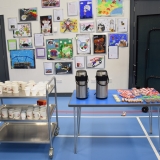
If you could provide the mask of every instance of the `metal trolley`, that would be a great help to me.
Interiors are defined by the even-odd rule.
[[[52,159],[54,151],[52,142],[53,138],[59,134],[58,115],[57,95],[56,84],[56,78],[52,76],[52,79],[47,83],[46,88],[46,96],[26,96],[24,91],[22,90],[18,93],[15,94],[11,93],[6,93],[0,94],[1,104],[0,108],[6,108],[8,109],[16,107],[21,107],[21,109],[27,109],[28,105],[32,106],[30,105],[32,104],[20,104],[14,105],[16,104],[7,105],[3,104],[3,99],[6,98],[46,98],[47,102],[47,118],[43,120],[41,119],[37,120],[31,119],[33,120],[26,119],[24,120],[20,119],[0,118],[0,121],[3,121],[4,123],[0,128],[0,143],[25,143],[50,144],[49,154],[49,158],[51,158]],[[54,104],[49,104],[49,96],[52,92],[54,89]],[[53,113],[56,109],[56,122],[51,122],[51,117]]]

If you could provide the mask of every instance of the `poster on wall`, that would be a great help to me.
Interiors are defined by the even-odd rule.
[[[72,62],[56,62],[55,65],[55,74],[59,75],[63,75],[62,74],[64,75],[67,74],[72,74]]]
[[[94,32],[94,22],[80,22],[80,32],[85,33],[90,32]]]
[[[53,19],[55,22],[58,21],[56,22],[61,21],[63,20],[63,9],[54,9],[53,12]]]
[[[93,35],[93,45],[94,43],[93,52],[95,54],[103,54],[104,53],[105,55],[106,51],[106,35],[104,34],[102,35]]]
[[[76,37],[77,50],[77,54],[90,54],[91,52],[91,48],[90,35],[88,34],[77,34]]]
[[[35,69],[36,65],[35,67],[35,56],[34,49],[26,49],[28,50],[24,49],[26,50],[11,50],[10,53],[11,65],[11,69]]]
[[[75,68],[76,68],[80,69],[85,68],[85,57],[83,56],[75,56]]]
[[[123,0],[97,0],[97,16],[109,16],[122,15],[123,13]]]
[[[17,18],[8,18],[8,28],[9,30],[13,30],[17,29]]]
[[[68,19],[63,20],[65,21],[60,22],[60,31],[61,33],[70,32],[78,32],[78,20],[76,19],[72,19],[68,18]]]
[[[19,15],[20,21],[36,21],[37,19],[37,15],[38,17],[37,12],[37,8],[35,7],[33,8],[25,8],[19,9]]]
[[[30,38],[19,38],[19,48],[32,48],[33,47],[32,43],[32,39]]]
[[[79,4],[80,10],[79,8],[80,12],[80,19],[86,19],[93,18],[92,7],[92,0],[79,0]]]
[[[108,35],[109,41],[109,46],[114,46],[123,47],[127,47],[128,45],[128,34],[124,34],[120,33],[122,34],[110,34]]]
[[[13,36],[14,38],[23,37],[32,37],[31,23],[18,23],[17,25],[17,29],[15,30],[13,30]]]
[[[44,74],[47,75],[52,75],[53,73],[53,63],[51,62],[45,62],[43,63],[44,67]]]
[[[77,1],[72,1],[74,2],[67,2],[67,9],[68,13],[67,11],[68,15],[69,16],[77,16],[78,14],[78,8]]]
[[[48,60],[63,59],[61,60],[66,59],[72,59],[73,57],[73,48],[72,39],[47,39],[46,42],[47,54],[47,58]]]
[[[41,0],[42,8],[49,8],[56,7],[60,7],[60,0]]]
[[[49,35],[52,35],[52,16],[50,15],[46,16],[40,16],[40,20],[41,30],[41,34],[42,32],[45,36]]]
[[[105,68],[105,56],[101,56],[100,55],[96,56],[86,56],[87,61],[86,59],[87,67],[88,68],[99,68],[100,69]]]
[[[127,32],[128,30],[128,19],[123,18],[119,18],[118,20],[117,18],[117,32]]]
[[[102,18],[104,19],[97,19],[97,32],[115,32],[116,29],[115,24],[115,18],[104,18],[106,19]]]
[[[12,50],[17,50],[17,40],[15,39],[10,39],[8,40],[7,41],[8,45],[8,49],[9,51]]]

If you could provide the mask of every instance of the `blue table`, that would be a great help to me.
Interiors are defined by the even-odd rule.
[[[108,90],[108,98],[106,99],[97,99],[95,94],[96,92],[96,90],[89,90],[88,93],[88,98],[86,99],[77,99],[76,96],[76,90],[74,90],[71,97],[68,105],[69,107],[73,107],[74,111],[74,153],[77,153],[77,139],[79,134],[80,128],[81,111],[81,107],[141,107],[148,106],[149,108],[149,117],[150,129],[150,133],[152,133],[152,108],[153,106],[157,106],[158,108],[158,118],[159,126],[158,124],[159,130],[159,147],[160,145],[160,109],[159,110],[160,103],[145,103],[147,102],[140,103],[136,103],[120,102],[116,102],[113,96],[115,94],[119,95],[118,94],[117,90]]]

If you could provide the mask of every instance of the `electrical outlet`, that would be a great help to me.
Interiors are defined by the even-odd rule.
[[[62,79],[57,79],[56,82],[58,83],[62,83]]]
[[[110,83],[112,83],[112,79],[110,77],[109,82]]]

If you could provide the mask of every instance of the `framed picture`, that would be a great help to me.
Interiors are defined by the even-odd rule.
[[[34,49],[26,49],[28,50],[24,49],[26,50],[11,50],[10,53],[11,65],[11,69],[34,69],[36,68],[35,63],[35,56]]]
[[[56,7],[60,7],[60,0],[41,0],[42,8],[49,8]]]
[[[17,29],[15,30],[13,30],[13,36],[14,38],[23,37],[32,37],[31,23],[18,23],[17,25]]]
[[[19,38],[19,48],[32,48],[33,47],[32,43],[32,39],[30,38]]]
[[[77,34],[76,37],[77,51],[78,54],[90,54],[91,52],[91,48],[90,35],[88,34]]]
[[[44,59],[46,57],[45,48],[36,48],[36,58],[39,59]]]
[[[63,9],[54,9],[53,12],[53,20],[56,22],[63,21]]]
[[[41,33],[35,33],[34,36],[34,41],[35,47],[39,47],[44,46],[44,35]]]
[[[85,33],[94,32],[94,22],[80,22],[80,31],[81,33]]]
[[[46,16],[40,16],[40,21],[41,29],[41,33],[45,35],[52,35],[52,16],[50,15]]]
[[[85,57],[83,56],[75,56],[75,68],[76,68],[80,69],[85,68]]]
[[[13,30],[17,29],[17,18],[8,18],[8,28],[9,30]]]
[[[32,7],[34,8],[25,8],[19,9],[19,17],[20,21],[36,21],[37,19],[38,14],[37,13],[37,7]]]
[[[67,11],[68,15],[69,16],[77,16],[78,14],[78,6],[77,1],[72,1],[74,2],[67,2],[67,9],[68,13]]]
[[[105,56],[102,56],[99,55],[95,56],[86,56],[86,60],[87,66],[86,64],[87,68],[97,68],[101,69],[105,68]]]
[[[94,43],[93,50],[93,54],[105,54],[106,52],[106,35],[104,34],[99,35],[101,34],[97,35],[93,35],[93,45]]]
[[[56,75],[68,74],[72,74],[73,70],[72,72],[72,62],[56,62],[55,64],[54,62],[55,72]]]
[[[53,63],[51,62],[46,62],[42,63],[44,64],[44,74],[47,75],[52,75],[53,73]]]
[[[12,50],[17,50],[17,40],[15,39],[9,39],[11,40],[7,40],[8,45],[8,49],[9,51]]]

